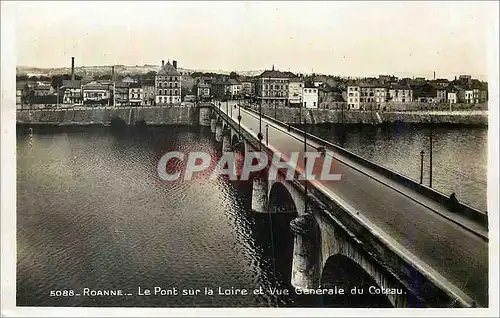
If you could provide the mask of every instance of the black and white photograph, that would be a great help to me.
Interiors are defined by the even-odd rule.
[[[333,2],[190,1],[2,1],[1,203],[2,273],[2,316],[174,316],[178,315],[387,316],[444,315],[498,316],[498,84],[498,2],[456,1]]]

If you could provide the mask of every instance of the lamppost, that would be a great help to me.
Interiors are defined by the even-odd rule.
[[[268,135],[269,131],[269,126],[270,125],[266,124],[266,146],[268,146],[269,138],[269,133]]]
[[[260,103],[259,104],[259,131],[258,135],[259,143],[259,150],[261,150],[261,148],[262,142],[261,142],[263,138],[262,133],[262,104],[264,99],[264,94],[262,91],[262,95],[263,95]],[[264,87],[264,84],[261,85]]]
[[[238,106],[238,131],[240,138],[241,136],[241,106],[242,105],[238,104],[239,108]]]
[[[424,154],[424,150],[421,150],[420,156],[421,155],[420,174],[420,184],[424,183],[423,182],[423,166]]]
[[[258,135],[259,143],[259,150],[261,150],[262,140],[263,139],[262,132],[262,103],[260,103],[259,106],[259,131]]]
[[[230,111],[231,115],[230,113],[231,120],[233,118],[232,114],[233,116],[233,107],[231,107],[231,113]],[[236,107],[236,106],[235,105],[235,107]]]
[[[307,155],[306,157],[307,149],[307,132],[305,126],[304,127],[304,187],[305,189],[304,210],[307,214],[308,208],[308,192],[307,173]],[[306,121],[304,119],[304,126]]]
[[[432,188],[432,164],[433,146],[433,138],[432,140],[433,134],[433,122],[432,117],[429,113],[430,121],[429,139],[430,147],[430,157],[429,162],[430,160],[429,166],[430,164],[429,179],[429,187]]]

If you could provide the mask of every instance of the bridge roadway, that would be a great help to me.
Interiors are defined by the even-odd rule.
[[[327,147],[327,152],[333,154],[332,171],[341,174],[341,181],[312,181],[311,183],[333,199],[359,214],[355,216],[378,235],[383,237],[385,242],[411,263],[418,267],[420,272],[438,284],[443,284],[458,297],[462,296],[469,297],[481,306],[488,307],[488,251],[487,230],[478,225],[456,216],[446,218],[442,216],[452,214],[445,207],[404,186],[392,181],[378,173],[367,169]],[[268,125],[269,147],[287,156],[292,152],[300,152],[299,163],[302,161],[304,148],[303,137],[290,131],[269,120],[262,118],[263,145],[266,145],[266,124]],[[259,116],[241,107],[241,127],[256,137],[259,130]],[[238,110],[231,101],[228,106],[224,101],[220,109],[238,123]],[[320,145],[312,141],[308,141],[308,151],[312,151]]]

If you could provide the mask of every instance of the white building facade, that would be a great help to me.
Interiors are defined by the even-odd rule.
[[[360,108],[360,90],[359,86],[348,86],[347,89],[347,98],[348,108],[356,110]]]
[[[456,104],[457,102],[457,93],[455,92],[448,92],[447,95],[447,99],[448,103],[452,104]]]
[[[139,85],[135,83],[131,83],[129,87],[129,103],[133,105],[143,105],[144,103],[144,93],[143,88]]]
[[[464,101],[465,103],[470,104],[474,103],[474,95],[473,90],[471,90],[467,89],[466,91],[465,89],[465,94]]]
[[[318,88],[314,86],[308,86],[303,88],[303,104],[304,108],[318,108]]]

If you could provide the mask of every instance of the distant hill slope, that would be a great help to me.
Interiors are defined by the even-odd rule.
[[[47,76],[67,74],[71,74],[71,67],[49,68],[41,68],[25,66],[18,66],[16,69],[16,75],[35,75],[39,76],[42,75]],[[160,67],[160,65],[127,66],[121,65],[115,65],[115,74],[128,74],[132,75],[137,74],[143,74],[152,71],[156,72]],[[107,74],[111,74],[111,66],[105,65],[101,66],[75,66],[75,73],[84,77]],[[179,68],[180,71],[186,73],[201,72],[206,73],[210,72],[229,75],[231,71],[221,70],[197,69]],[[239,71],[238,74],[244,76],[255,76],[260,74],[263,70],[251,70],[249,71]]]

